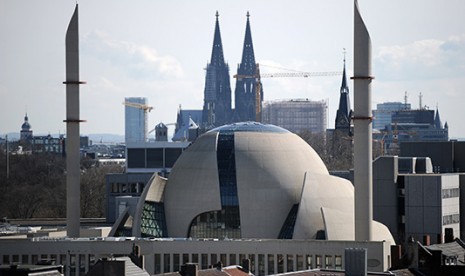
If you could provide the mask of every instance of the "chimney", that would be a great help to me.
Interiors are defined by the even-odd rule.
[[[400,268],[401,266],[401,255],[402,257],[401,246],[399,245],[392,245],[391,248],[391,267],[395,269]]]
[[[453,242],[454,240],[453,228],[445,228],[445,231],[444,242],[447,243]]]
[[[194,263],[187,263],[181,266],[180,274],[183,276],[198,276],[198,264]]]
[[[366,276],[367,274],[367,249],[365,248],[346,248],[345,251],[345,275],[350,276]]]
[[[423,245],[425,246],[429,246],[430,244],[430,236],[428,235],[424,235],[423,238]]]
[[[249,273],[250,271],[250,259],[243,259],[241,263],[242,265],[242,269],[245,273]]]

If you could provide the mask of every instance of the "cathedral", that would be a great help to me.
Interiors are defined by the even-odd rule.
[[[235,101],[235,108],[232,107],[232,97],[230,81],[229,66],[225,61],[221,36],[219,21],[219,13],[216,11],[216,18],[212,51],[210,61],[206,67],[206,74],[204,92],[204,102],[202,110],[184,110],[180,108],[178,111],[174,140],[188,140],[183,135],[189,126],[189,118],[194,120],[202,130],[207,130],[230,123],[248,121],[260,121],[260,113],[263,100],[263,90],[258,77],[258,69],[255,61],[249,17],[251,17],[247,11],[247,17],[245,35],[241,62],[238,66],[234,97]],[[196,122],[194,118],[199,118]]]

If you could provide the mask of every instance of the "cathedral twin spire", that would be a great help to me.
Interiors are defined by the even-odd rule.
[[[236,83],[235,98],[235,110],[232,109],[231,102],[231,94],[229,70],[229,65],[225,63],[219,24],[219,15],[216,11],[216,16],[215,29],[211,59],[206,69],[206,77],[204,93],[204,105],[202,115],[203,126],[209,128],[234,122],[255,120],[255,90],[255,78],[238,79]],[[238,75],[254,76],[256,72],[256,67],[250,27],[249,14],[247,11],[247,18],[246,29],[243,48],[242,60],[238,67]],[[254,114],[250,115],[251,111]]]
[[[216,20],[214,36],[213,46],[211,58],[210,63],[211,64],[218,66],[225,64],[224,57],[222,43],[220,30],[219,21],[219,14],[217,10],[216,15]]]

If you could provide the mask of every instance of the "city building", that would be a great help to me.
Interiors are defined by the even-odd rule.
[[[147,138],[148,126],[147,110],[149,110],[147,104],[147,98],[137,97],[129,97],[131,98],[126,98],[124,103],[125,107],[125,136],[126,144],[133,142],[145,142]]]
[[[433,166],[429,157],[409,157],[383,156],[376,159],[373,164],[373,218],[387,226],[395,238],[397,243],[406,244],[409,239],[422,240],[424,236],[429,236],[432,243],[443,243],[446,228],[450,228],[456,235],[460,235],[460,218],[461,214],[460,201],[460,187],[465,179],[458,174],[441,174],[433,173]]]
[[[325,101],[311,101],[307,99],[292,99],[290,100],[264,101],[262,113],[262,122],[266,124],[272,124],[286,129],[297,134],[303,131],[308,131],[316,133],[322,133],[326,130],[327,122],[327,106]]]
[[[373,138],[379,141],[382,141],[383,147],[383,152],[392,155],[398,155],[402,143],[414,141],[416,142],[422,141],[426,142],[435,141],[448,141],[449,137],[448,132],[448,126],[447,121],[443,126],[440,121],[438,109],[436,111],[425,109],[418,110],[402,110],[392,111],[391,116],[391,123],[386,125],[385,128],[379,131],[373,132]]]
[[[165,176],[169,175],[174,164],[184,150],[192,143],[188,141],[180,142],[154,141],[152,142],[140,142],[130,143],[126,145],[126,153],[125,172],[118,174],[110,174],[106,175],[106,221],[113,224],[127,207],[129,212],[134,215],[139,197],[142,193],[144,188],[154,173],[157,173]]]
[[[45,153],[45,152],[61,154],[64,153],[64,143],[65,143],[63,135],[59,137],[53,137],[49,134],[50,135],[42,136],[35,136],[30,140],[32,148],[32,152],[39,153]]]
[[[402,110],[411,110],[411,104],[409,103],[393,102],[386,102],[378,104],[377,105],[377,109],[373,110],[373,128],[376,129],[381,130],[385,129],[386,126],[391,124],[392,122],[392,114],[397,111]]]
[[[431,158],[434,173],[465,173],[465,141],[449,140],[451,141],[436,141],[406,142],[401,144],[400,149],[400,157],[427,157]]]
[[[386,271],[390,266],[390,244],[385,241],[346,241],[300,240],[256,239],[242,239],[238,240],[228,239],[221,240],[215,239],[148,239],[126,238],[104,238],[98,237],[77,239],[45,237],[32,239],[0,239],[0,265],[11,264],[15,262],[20,262],[24,264],[32,264],[45,259],[54,259],[57,264],[65,265],[65,275],[85,275],[98,260],[103,258],[112,259],[116,256],[129,256],[137,248],[144,270],[151,275],[179,271],[184,263],[198,263],[200,269],[206,269],[220,262],[225,266],[240,265],[244,259],[250,259],[250,273],[257,275],[269,275],[312,268],[338,269],[346,266],[345,248],[367,248],[367,270],[378,272]]]

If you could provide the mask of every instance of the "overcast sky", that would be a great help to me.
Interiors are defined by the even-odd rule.
[[[353,60],[353,0],[303,0],[283,1],[267,0],[205,1],[101,0],[97,1],[81,0],[79,4],[81,80],[88,82],[81,87],[81,118],[88,121],[80,126],[83,135],[99,133],[124,134],[124,107],[122,103],[125,97],[147,97],[150,105],[155,108],[149,113],[149,130],[160,122],[175,123],[178,106],[187,109],[202,109],[206,66],[211,54],[216,11],[218,10],[225,58],[230,65],[231,87],[234,92],[235,82],[232,78],[241,59],[247,11],[249,11],[256,61],[260,63],[262,74],[283,71],[266,65],[310,72],[341,71],[343,66],[343,49],[346,49],[348,75],[352,76]],[[420,91],[423,95],[422,104],[434,110],[438,106],[443,123],[448,121],[451,138],[465,137],[465,15],[465,0],[358,0],[362,15],[372,38],[373,52],[373,105],[387,101],[404,101],[405,90],[412,107],[418,108]],[[76,2],[69,0],[0,0],[0,134],[19,132],[27,111],[34,134],[65,133],[65,104],[65,33]],[[333,77],[262,79],[265,100],[300,98],[329,101],[328,115],[329,127],[333,127],[339,96],[341,76]],[[350,96],[353,104],[353,84],[350,80]]]

